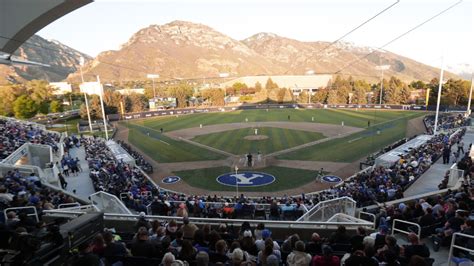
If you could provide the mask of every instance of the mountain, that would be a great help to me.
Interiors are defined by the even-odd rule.
[[[42,79],[54,82],[63,80],[71,73],[76,72],[79,68],[79,62],[81,55],[86,62],[91,59],[91,57],[59,42],[54,40],[47,40],[37,35],[34,35],[15,52],[14,56],[31,61],[42,63],[51,65],[49,67],[15,66],[0,65],[0,84],[4,84],[10,82],[15,83],[35,79]]]
[[[220,33],[205,25],[182,21],[174,21],[164,25],[152,25],[137,32],[117,51],[108,51],[100,53],[97,57],[84,67],[84,73],[96,73],[104,80],[146,79],[146,73],[157,73],[165,79],[174,78],[204,77],[215,76],[223,72],[233,75],[247,75],[263,73],[270,73],[283,70],[239,41]],[[79,75],[75,73],[68,78],[72,79],[78,79]]]
[[[83,68],[85,75],[100,75],[102,80],[111,81],[141,80],[146,79],[146,73],[158,73],[163,79],[182,78],[215,77],[224,72],[233,76],[256,75],[287,75],[296,74],[300,75],[310,70],[316,73],[333,73],[347,65],[354,60],[374,51],[367,47],[359,47],[349,43],[342,42],[325,49],[329,42],[304,42],[279,36],[271,33],[259,33],[241,41],[233,39],[205,25],[182,21],[174,21],[163,25],[154,25],[141,29],[130,38],[119,50],[107,51],[101,53]],[[399,55],[386,51],[376,51],[366,58],[348,67],[340,72],[373,81],[378,80],[381,73],[376,69],[377,65],[388,64],[392,67],[384,74],[388,76],[395,75],[405,81],[418,80],[428,81],[439,75],[439,70]],[[68,76],[69,80],[79,80],[79,72]],[[448,72],[447,77],[458,77]]]
[[[372,81],[380,80],[381,71],[376,68],[379,65],[390,65],[389,70],[384,70],[384,75],[389,76],[396,76],[405,81],[420,80],[428,81],[435,77],[439,76],[440,69],[429,66],[408,58],[383,50],[375,50],[369,47],[362,47],[346,42],[340,42],[330,46],[328,42],[303,42],[279,36],[272,33],[258,33],[242,41],[250,48],[271,61],[275,65],[288,70],[287,74],[302,74],[312,70],[316,73],[332,73],[339,72],[344,75],[350,75]],[[446,77],[460,78],[451,73],[446,73]],[[364,59],[357,61],[357,59],[369,55]]]

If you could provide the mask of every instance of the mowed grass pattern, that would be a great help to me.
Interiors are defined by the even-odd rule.
[[[132,121],[134,123],[158,130],[162,128],[166,131],[171,131],[186,128],[198,127],[201,125],[207,125],[245,122],[246,118],[250,122],[284,121],[295,122],[311,122],[340,125],[344,121],[345,126],[351,126],[363,128],[367,127],[369,120],[372,125],[386,121],[395,119],[404,115],[409,115],[417,112],[414,111],[362,110],[326,109],[271,109],[267,112],[265,108],[258,110],[243,110],[221,113],[204,113],[188,115],[157,117]],[[287,119],[290,115],[290,121]],[[314,121],[311,120],[314,116]]]
[[[180,162],[223,159],[226,157],[218,153],[215,153],[203,148],[198,147],[181,141],[177,141],[167,137],[155,131],[133,125],[129,125],[129,132],[128,141],[136,147],[156,161],[165,163],[168,162]],[[149,132],[150,136],[147,135]]]
[[[255,153],[259,151],[264,154],[266,154],[285,149],[321,139],[325,137],[322,133],[314,132],[268,127],[261,128],[258,128],[258,135],[264,135],[269,138],[262,140],[249,140],[243,139],[247,136],[255,134],[254,129],[250,128],[245,128],[234,130],[197,136],[191,140],[237,155],[245,154],[250,152]]]
[[[379,150],[383,147],[406,137],[407,122],[411,119],[425,114],[424,113],[406,114],[395,121],[389,121],[372,126],[368,129],[340,139],[335,139],[289,153],[277,156],[278,159],[297,160],[328,161],[341,162],[353,162]]]
[[[315,180],[315,172],[313,171],[290,168],[272,166],[261,169],[255,171],[266,173],[275,176],[276,180],[271,184],[259,187],[239,187],[239,192],[269,192],[278,191],[300,187]],[[233,172],[234,170],[228,167],[218,167],[214,168],[198,169],[194,170],[173,172],[191,186],[213,191],[236,191],[236,187],[221,185],[215,179],[220,175]]]

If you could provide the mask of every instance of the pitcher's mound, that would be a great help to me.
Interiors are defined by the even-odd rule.
[[[264,135],[247,135],[249,136],[245,136],[244,139],[249,140],[263,140],[268,139],[268,136]]]

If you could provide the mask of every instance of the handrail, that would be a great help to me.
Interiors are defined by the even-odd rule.
[[[450,266],[453,255],[453,249],[455,248],[460,249],[466,251],[470,253],[474,253],[474,249],[469,249],[465,247],[461,246],[455,244],[456,238],[458,236],[465,237],[469,238],[474,239],[474,237],[473,235],[469,235],[457,232],[452,235],[452,238],[449,252],[448,259],[448,266]]]
[[[392,233],[393,235],[395,231],[407,234],[413,233],[411,232],[406,231],[396,228],[395,226],[397,222],[402,223],[403,223],[415,226],[418,228],[418,232],[417,234],[418,238],[420,238],[421,232],[421,228],[419,224],[412,222],[402,220],[398,219],[394,219],[393,221],[392,228]]]
[[[60,204],[58,205],[58,209],[64,208],[68,208],[82,206],[78,203],[76,202],[74,203],[68,203]]]
[[[35,216],[36,220],[36,222],[39,222],[39,219],[37,211],[35,207],[33,206],[27,206],[25,207],[15,207],[7,208],[4,210],[4,214],[5,218],[7,217],[7,213],[10,211],[13,211],[27,209],[33,209],[34,214],[27,214],[27,216]]]
[[[302,221],[308,217],[312,215],[318,211],[328,207],[327,204],[336,201],[348,201],[354,204],[354,209],[355,211],[355,207],[356,201],[355,202],[352,198],[345,196],[344,197],[340,197],[328,200],[322,201],[315,205],[309,210],[296,220],[299,222]]]
[[[361,219],[362,219],[361,216],[361,214],[364,215],[366,215],[370,217],[373,217],[373,225],[375,229],[376,225],[376,215],[368,212],[359,211],[358,214],[358,218]],[[367,220],[365,219],[363,219],[363,220]]]

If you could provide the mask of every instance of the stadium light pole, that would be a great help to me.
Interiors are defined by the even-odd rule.
[[[383,88],[383,86],[384,70],[388,70],[390,67],[390,65],[378,65],[380,66],[376,66],[377,71],[378,70],[381,70],[381,83],[380,98],[379,103],[381,106],[382,102]]]
[[[103,87],[101,83],[100,84],[100,79],[98,75],[97,76],[97,80],[100,91],[99,95],[100,99],[102,112],[104,127],[106,138],[107,141],[108,139],[108,133],[106,120],[105,111],[103,100]]]
[[[152,79],[153,95],[155,100],[156,96],[155,85],[154,79],[155,81],[155,78],[159,78],[161,76],[157,74],[147,74],[147,78],[150,79]]]
[[[474,72],[472,72],[471,75],[471,83],[469,97],[467,108],[467,114],[470,115],[471,113],[471,104],[473,88],[473,84]]]
[[[87,95],[85,91],[84,92],[84,98],[85,100],[86,110],[88,118],[89,127],[91,134],[93,131],[90,114],[89,108]],[[82,68],[84,64],[84,59],[81,55],[80,60],[80,68],[81,80],[83,84],[84,82],[84,80]]]
[[[239,169],[237,165],[235,167],[235,174],[236,190],[236,195],[237,201],[239,197],[238,192],[238,177],[237,179],[238,169]]]
[[[223,72],[221,73],[219,73],[219,78],[225,78],[229,77],[229,73]],[[224,107],[226,104],[226,99],[227,95],[226,92],[226,88],[224,88]]]
[[[439,110],[441,95],[443,81],[444,69],[444,57],[442,57],[441,71],[440,74],[439,84],[438,91],[437,102],[435,118],[434,126],[433,135],[436,135],[438,127],[438,120]]]

